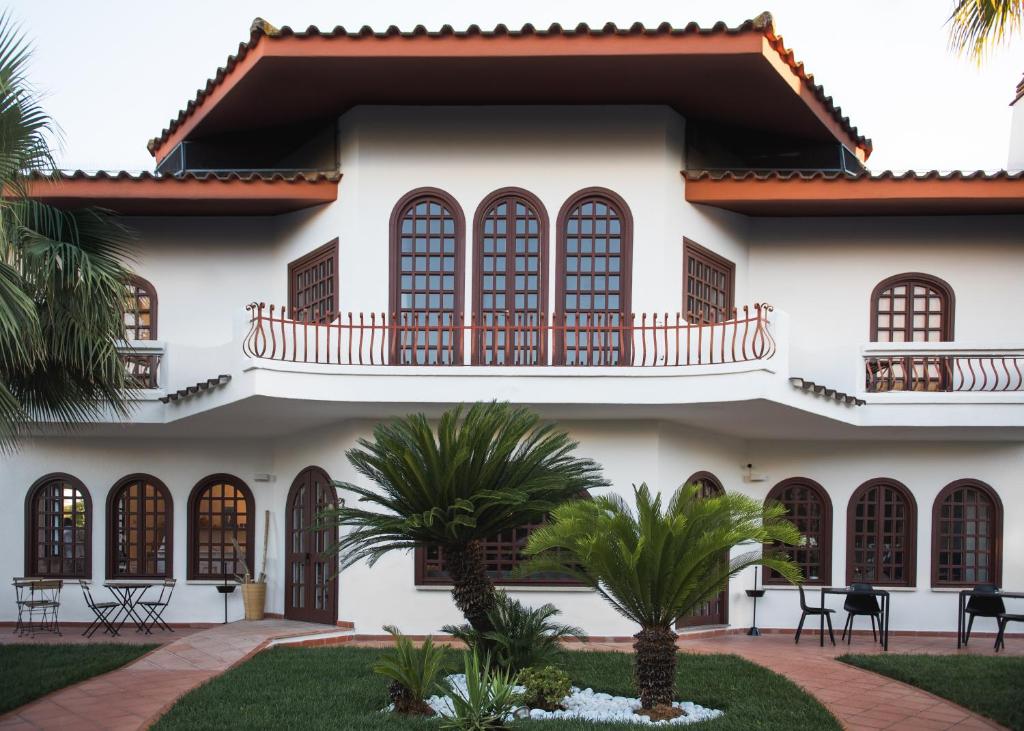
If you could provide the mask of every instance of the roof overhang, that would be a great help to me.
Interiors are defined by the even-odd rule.
[[[77,171],[54,178],[35,178],[28,182],[28,196],[59,208],[100,207],[128,216],[255,216],[287,213],[331,202],[337,199],[340,174],[235,174],[217,175],[213,174],[157,175],[149,173],[134,175],[125,172],[88,174]]]
[[[446,26],[436,33],[420,28],[408,33],[393,27],[380,34],[364,27],[360,32],[276,29],[257,18],[250,38],[148,147],[159,163],[181,142],[244,129],[257,129],[336,117],[357,105],[666,104],[688,117],[817,141],[838,141],[863,161],[872,148],[775,34],[768,13],[733,28],[720,24],[706,30],[693,24],[679,30],[666,24],[649,30],[643,26],[565,29],[555,25],[544,31],[528,26],[513,32],[501,25],[489,32],[474,26],[459,32]]]
[[[876,174],[801,173],[686,173],[685,200],[748,215],[769,217],[822,216],[967,215],[1024,214],[1024,173],[952,173],[943,175],[933,171],[925,174],[888,172]]]

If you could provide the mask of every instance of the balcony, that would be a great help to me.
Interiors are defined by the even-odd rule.
[[[605,313],[551,316],[514,314],[494,315],[481,320],[430,313],[346,313],[328,323],[309,322],[290,316],[285,307],[255,303],[248,306],[249,326],[241,348],[248,357],[291,363],[354,366],[614,367],[671,368],[744,363],[771,359],[777,350],[768,304],[757,304],[733,311],[731,319],[713,322],[686,322],[681,314],[633,314]]]
[[[132,341],[119,341],[116,346],[121,358],[129,375],[129,382],[134,389],[157,389],[160,385],[159,369],[164,353],[163,343],[156,341],[130,340]]]
[[[971,392],[1024,392],[1024,348],[1004,347],[962,347],[950,342],[937,343],[875,343],[862,349],[865,391],[869,393],[913,392]]]

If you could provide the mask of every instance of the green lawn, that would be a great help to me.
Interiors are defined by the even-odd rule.
[[[117,668],[152,650],[157,645],[128,645],[106,644],[84,645],[21,644],[0,646],[0,713],[4,713],[53,691]]]
[[[838,658],[842,661],[916,686],[994,720],[1012,729],[1024,730],[1024,657],[1010,657],[959,655],[847,655]]]
[[[386,704],[385,681],[369,669],[383,650],[341,647],[337,648],[273,648],[184,696],[155,727],[160,731],[170,729],[277,728],[390,730],[439,728],[436,721],[385,716],[379,710]],[[700,725],[709,731],[840,729],[836,721],[820,704],[783,677],[732,655],[692,655],[679,653],[679,697],[726,711],[725,717]],[[561,663],[577,685],[601,691],[631,695],[631,655],[619,653],[566,652]],[[514,727],[554,731],[593,729],[598,725],[571,721],[519,722]],[[600,724],[599,728],[636,731],[636,724]]]

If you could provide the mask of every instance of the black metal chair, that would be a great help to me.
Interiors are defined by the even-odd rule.
[[[823,615],[827,623],[831,645],[836,645],[831,618],[831,614],[836,610],[818,607],[812,607],[807,604],[803,586],[798,584],[801,612],[802,612],[795,636],[794,640],[798,645],[804,623],[807,616],[818,616]]]
[[[141,608],[145,613],[143,620],[143,629],[148,634],[154,626],[158,625],[164,630],[173,632],[173,630],[167,623],[163,621],[162,616],[169,604],[176,584],[176,579],[164,579],[157,599],[149,601],[140,601],[137,606]]]
[[[847,595],[844,604],[844,609],[847,613],[847,619],[844,628],[842,638],[847,640],[847,644],[852,643],[853,621],[856,616],[870,616],[872,624],[872,631],[875,642],[878,638],[876,623],[881,624],[881,610],[876,595],[865,593],[859,594],[855,593]],[[873,590],[873,585],[864,583],[851,583],[850,588],[856,592],[869,592]]]
[[[60,596],[64,581],[60,579],[27,579],[15,580],[15,586],[18,593],[18,607],[19,613],[17,626],[20,635],[33,634],[39,631],[52,632],[61,636],[58,616],[60,607]]]
[[[122,606],[117,602],[96,602],[92,596],[89,582],[83,579],[78,581],[82,589],[86,604],[96,617],[81,634],[91,639],[100,626],[104,626],[104,631],[112,636],[118,636],[118,631],[111,621],[110,616]]]
[[[994,648],[997,653],[1001,647],[1005,650],[1005,642],[1004,635],[1006,626],[1010,621],[1020,622],[1024,622],[1024,614],[1013,614],[1004,612],[997,617],[998,627],[998,632]]]
[[[973,591],[983,595],[970,595],[964,612],[969,616],[963,644],[966,645],[969,639],[975,617],[981,617],[996,618],[998,626],[998,617],[1006,612],[1003,600],[998,594],[999,588],[993,584],[981,584],[974,587]]]

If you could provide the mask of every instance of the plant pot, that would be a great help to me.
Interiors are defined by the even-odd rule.
[[[262,620],[264,617],[264,613],[266,594],[266,583],[250,583],[241,585],[241,590],[246,620]]]

